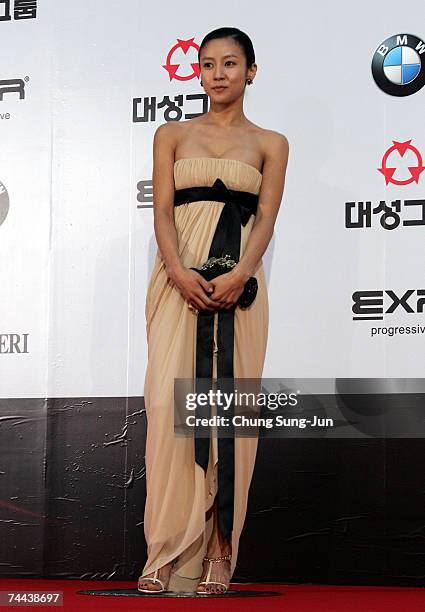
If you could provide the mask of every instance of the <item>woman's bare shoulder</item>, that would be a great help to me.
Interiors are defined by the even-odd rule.
[[[189,128],[190,120],[186,121],[169,121],[158,126],[154,135],[154,141],[155,143],[160,141],[164,146],[169,146],[174,152],[178,146],[186,137],[186,133]]]
[[[259,149],[260,149],[263,162],[263,171],[267,168],[286,168],[289,156],[289,143],[286,135],[276,130],[263,128],[259,126],[255,126],[257,129],[257,140]]]
[[[271,156],[280,151],[284,151],[289,149],[289,142],[286,136],[282,133],[276,130],[260,128],[260,138],[263,150],[264,156]]]
[[[289,147],[289,143],[287,137],[279,131],[265,128],[251,122],[251,127],[253,131],[264,161],[273,157],[278,156],[283,158],[288,157]]]
[[[167,140],[172,140],[176,138],[180,133],[182,129],[180,121],[170,121],[159,125],[156,129],[154,134],[154,138],[159,138]]]

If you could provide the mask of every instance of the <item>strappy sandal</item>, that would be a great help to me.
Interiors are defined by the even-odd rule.
[[[209,581],[211,575],[212,569],[212,563],[220,562],[226,560],[231,560],[231,554],[230,554],[219,557],[204,557],[203,560],[209,562],[208,572],[207,573],[206,580],[199,583],[198,586],[204,585],[207,586],[213,584],[220,585],[224,587],[224,591],[220,591],[220,593],[215,593],[207,591],[200,591],[196,590],[196,593],[200,595],[223,594],[228,590],[228,585],[221,582],[215,581]]]
[[[158,573],[161,568],[157,568],[154,573],[154,577],[148,577],[140,576],[138,580],[137,589],[139,592],[146,593],[162,593],[166,591],[171,577],[171,570],[174,565],[177,561],[174,561],[170,569],[170,573],[166,586],[163,581],[158,578]],[[146,582],[159,583],[160,587],[159,589],[144,589],[139,587],[140,582]]]

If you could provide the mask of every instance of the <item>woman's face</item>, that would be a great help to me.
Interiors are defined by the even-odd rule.
[[[232,99],[241,95],[245,88],[247,78],[253,78],[256,71],[256,64],[253,64],[250,69],[247,69],[245,55],[243,50],[239,44],[230,38],[222,38],[209,41],[202,49],[200,57],[200,68],[202,84],[206,92],[212,101],[217,102],[227,102]]]

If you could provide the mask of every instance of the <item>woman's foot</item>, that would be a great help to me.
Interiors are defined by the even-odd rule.
[[[226,592],[228,589],[230,581],[231,555],[229,554],[223,555],[218,550],[218,554],[208,554],[204,559],[204,567],[202,576],[195,593],[202,594],[218,594]]]
[[[206,556],[204,558],[203,572],[200,581],[196,590],[197,594],[219,594],[227,591],[230,583],[231,555],[231,538],[222,538],[218,523],[217,499],[215,499],[213,504],[205,516],[208,521],[213,512],[213,527],[210,539],[208,543]]]
[[[137,587],[138,590],[144,592],[162,592],[167,590],[170,577],[171,569],[175,561],[173,560],[155,571],[145,576],[140,576],[138,580]]]

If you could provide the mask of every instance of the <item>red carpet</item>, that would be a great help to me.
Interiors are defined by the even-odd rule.
[[[95,589],[135,589],[135,581],[129,582],[23,579],[1,579],[0,584],[0,591],[39,591],[45,589],[49,591],[63,590],[64,606],[24,606],[32,609],[49,610],[63,610],[75,612],[92,610],[111,611],[185,611],[192,610],[197,612],[205,610],[256,611],[259,607],[263,610],[280,610],[288,612],[380,612],[423,612],[425,608],[425,589],[405,587],[365,587],[275,584],[231,584],[232,590],[278,591],[280,596],[256,597],[226,597],[206,599],[193,598],[137,597],[115,596],[78,595],[76,591]],[[7,606],[0,609],[11,609]]]

